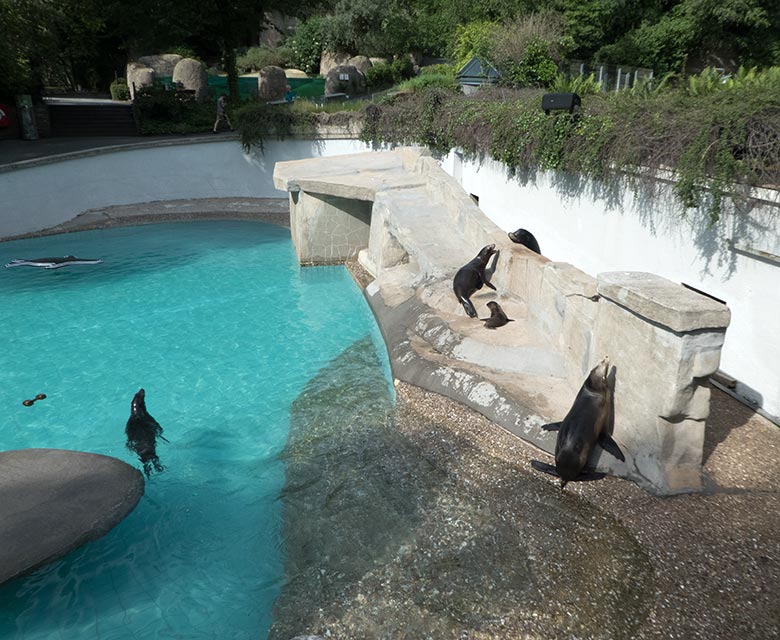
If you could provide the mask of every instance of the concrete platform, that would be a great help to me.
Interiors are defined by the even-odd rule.
[[[82,452],[50,449],[27,449],[0,452],[0,583],[22,576],[107,533],[133,510],[144,492],[144,479],[138,470],[115,458]]]

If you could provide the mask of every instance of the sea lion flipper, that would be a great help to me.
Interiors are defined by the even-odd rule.
[[[486,280],[484,280],[484,284],[491,289],[495,291],[497,291],[496,287],[493,284]]]
[[[559,431],[562,425],[562,422],[554,422],[556,423],[551,423],[543,425],[541,426],[542,430],[549,431]]]
[[[551,475],[555,477],[560,478],[560,476],[553,465],[536,460],[531,460],[531,465],[535,470]]]
[[[599,443],[603,449],[619,460],[625,462],[625,457],[618,445],[612,437],[603,433],[599,439]]]
[[[604,473],[585,469],[577,476],[576,481],[591,481],[603,479],[607,475]]]

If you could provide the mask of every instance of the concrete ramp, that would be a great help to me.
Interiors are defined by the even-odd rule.
[[[570,264],[552,262],[510,241],[434,159],[419,149],[407,148],[276,164],[274,186],[289,192],[293,241],[301,264],[336,264],[356,256],[375,279],[365,291],[386,340],[395,377],[461,401],[513,433],[552,454],[556,437],[539,427],[564,418],[589,370],[606,355],[610,356],[614,406],[614,435],[627,459],[623,463],[597,447],[589,463],[601,471],[631,479],[652,492],[666,494],[699,490],[705,422],[709,411],[708,376],[716,371],[730,313],[727,307],[652,274],[622,272],[589,276]],[[467,316],[451,290],[454,273],[490,242],[500,249],[490,278],[497,291],[484,288],[471,298],[480,317],[490,316],[485,303],[495,299],[514,322],[492,331]]]

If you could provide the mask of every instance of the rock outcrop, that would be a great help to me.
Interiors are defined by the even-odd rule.
[[[208,76],[205,67],[200,61],[188,58],[184,58],[177,63],[173,71],[172,80],[175,83],[180,83],[184,89],[194,91],[196,100],[201,101],[205,100],[208,96]]]
[[[284,69],[277,66],[266,66],[258,73],[258,99],[266,101],[274,101],[283,99],[286,91],[287,79]]]
[[[84,544],[106,534],[132,511],[144,493],[144,479],[138,470],[118,459],[102,455],[55,449],[26,449],[0,452],[0,549],[0,583],[14,579],[63,556]]]

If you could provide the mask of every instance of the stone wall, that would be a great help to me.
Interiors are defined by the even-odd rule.
[[[502,426],[547,451],[554,451],[555,439],[539,428],[543,423],[562,420],[589,369],[607,354],[611,358],[614,401],[614,435],[627,457],[624,463],[598,450],[590,462],[601,470],[631,479],[652,492],[667,494],[700,490],[704,429],[709,410],[708,377],[716,371],[730,313],[726,306],[650,273],[612,272],[592,276],[567,263],[555,262],[511,243],[504,232],[485,216],[451,176],[447,175],[432,158],[405,150],[390,152],[277,164],[274,177],[277,187],[290,189],[295,244],[302,263],[328,251],[319,245],[326,240],[343,249],[329,253],[332,260],[361,250],[360,261],[376,278],[366,293],[387,341],[395,376],[450,396],[478,410]],[[489,242],[500,250],[492,280],[502,305],[518,321],[512,329],[486,332],[478,322],[466,319],[451,289],[454,272]],[[343,221],[350,216],[350,200],[371,205],[369,234],[351,234]]]

